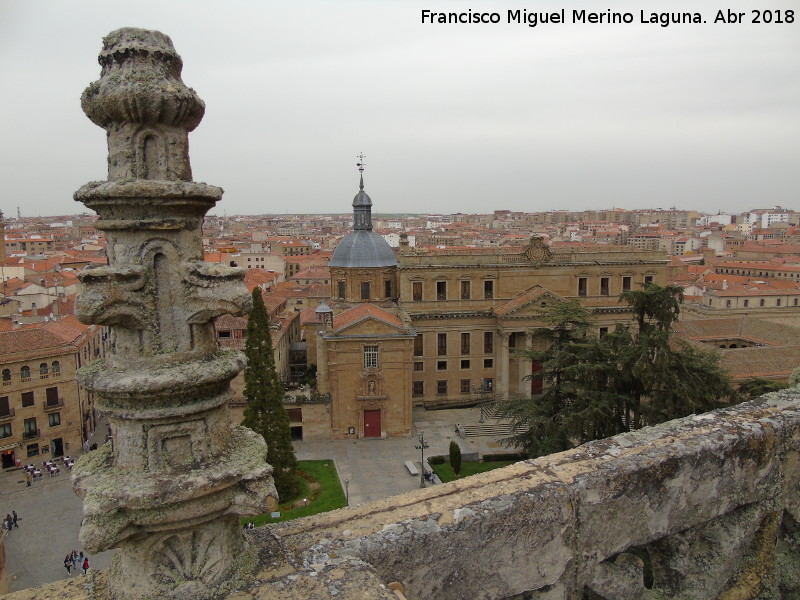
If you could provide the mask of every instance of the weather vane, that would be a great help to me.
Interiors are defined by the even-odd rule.
[[[356,166],[357,166],[360,173],[363,173],[365,165],[364,157],[363,153],[360,153],[357,157],[359,161]]]

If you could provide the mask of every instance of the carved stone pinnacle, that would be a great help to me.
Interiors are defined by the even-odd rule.
[[[127,28],[109,33],[100,56],[101,78],[83,92],[82,107],[91,120],[107,131],[109,154],[108,181],[85,184],[74,197],[98,213],[97,228],[106,231],[109,265],[86,268],[79,276],[84,288],[76,304],[76,313],[83,322],[101,324],[112,328],[112,350],[108,359],[86,365],[78,375],[83,386],[97,395],[99,409],[109,416],[114,441],[80,459],[73,471],[73,485],[85,502],[80,542],[91,553],[117,547],[108,581],[116,600],[173,599],[207,600],[247,579],[247,564],[252,564],[238,518],[273,510],[277,500],[263,439],[247,429],[230,424],[227,411],[231,380],[245,364],[242,354],[217,348],[212,319],[223,314],[246,314],[251,299],[243,283],[244,269],[203,263],[201,221],[221,197],[222,189],[192,181],[187,134],[201,122],[205,104],[180,78],[182,62],[168,37],[156,31]]]

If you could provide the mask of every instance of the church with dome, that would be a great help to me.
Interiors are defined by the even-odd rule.
[[[438,249],[413,248],[402,244],[395,251],[372,228],[372,200],[365,190],[362,171],[358,192],[353,199],[353,230],[340,241],[330,261],[330,304],[322,306],[314,351],[308,355],[316,361],[319,392],[329,396],[330,439],[404,436],[412,431],[412,407],[440,408],[469,406],[514,395],[534,396],[542,392],[541,364],[525,360],[515,351],[529,348],[544,349],[548,341],[541,313],[548,304],[577,299],[590,312],[596,336],[632,319],[630,308],[617,299],[622,291],[639,288],[646,282],[666,284],[668,261],[664,253],[637,250],[627,246],[551,247],[534,235],[525,246],[502,248],[469,247]]]

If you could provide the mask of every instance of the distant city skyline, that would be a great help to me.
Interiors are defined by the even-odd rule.
[[[8,216],[63,215],[84,212],[71,196],[84,182],[106,179],[105,134],[81,113],[79,97],[85,87],[100,76],[96,60],[105,34],[124,25],[157,29],[170,36],[184,61],[183,79],[206,103],[206,117],[190,138],[194,178],[227,190],[213,215],[347,214],[358,187],[357,154],[366,154],[365,189],[372,196],[375,214],[489,213],[499,209],[522,211],[671,208],[711,213],[799,205],[800,177],[800,24],[713,24],[717,6],[704,0],[685,6],[642,7],[641,3],[618,0],[605,8],[639,14],[640,9],[700,11],[707,24],[629,24],[449,25],[421,23],[421,10],[464,11],[463,2],[436,0],[423,6],[397,0],[379,2],[303,0],[293,3],[233,1],[225,4],[197,1],[110,3],[97,0],[63,3],[41,0],[6,0],[0,8],[0,69],[4,75],[2,159],[4,187],[0,208]],[[537,11],[592,8],[586,0],[575,0],[572,5],[536,4]],[[503,11],[518,7],[485,3],[471,9]],[[729,8],[750,14],[751,6],[735,1]]]

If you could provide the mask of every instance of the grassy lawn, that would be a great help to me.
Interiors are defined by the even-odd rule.
[[[290,502],[281,505],[277,508],[281,513],[280,518],[275,519],[271,517],[269,513],[257,516],[252,519],[257,527],[267,523],[280,522],[329,511],[346,505],[345,495],[332,460],[298,461],[298,473],[301,477],[301,492],[298,499],[308,498],[308,505],[293,507],[291,506],[297,502],[297,498]],[[313,482],[319,483],[319,489],[312,489]],[[247,523],[251,519],[242,519],[242,523]]]
[[[481,462],[473,461],[463,461],[461,467],[461,471],[459,479],[467,476],[489,471],[501,467],[516,463],[516,461]],[[458,479],[453,472],[451,465],[448,463],[433,465],[430,466],[436,473],[439,478],[443,483]]]

